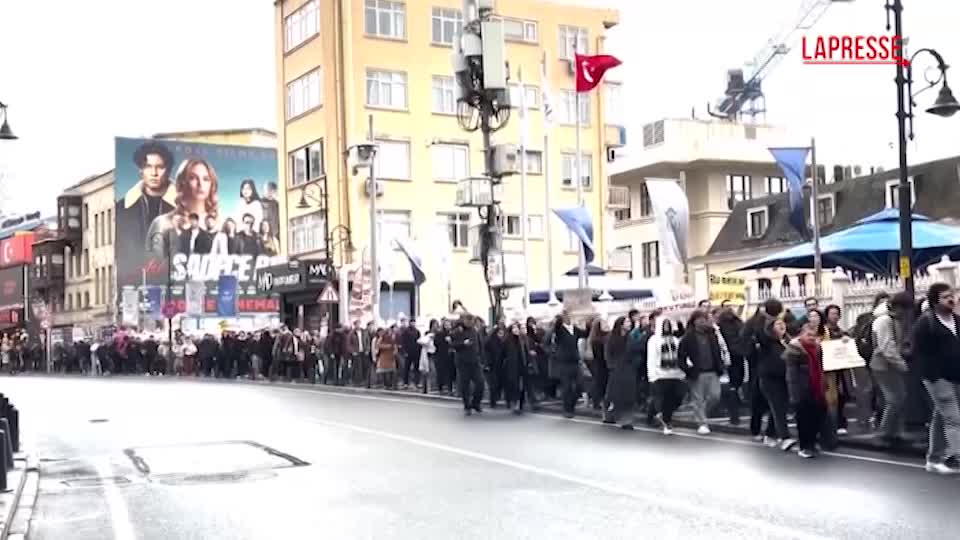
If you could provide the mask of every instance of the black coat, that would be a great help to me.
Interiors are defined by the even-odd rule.
[[[728,347],[731,363],[729,369],[730,383],[732,387],[738,387],[742,385],[745,374],[745,359],[742,353],[743,347],[737,345],[745,325],[743,322],[732,310],[727,309],[721,312],[716,323]]]
[[[564,325],[558,323],[554,327],[551,337],[550,374],[551,378],[561,378],[575,376],[579,374],[580,353],[578,347],[578,339],[586,337],[586,332],[574,326],[572,334]]]
[[[910,357],[910,365],[924,380],[935,381],[941,379],[945,379],[955,384],[960,384],[960,339],[936,319],[936,316],[932,310],[927,310],[918,318],[913,327],[911,340],[913,347]],[[957,328],[960,329],[960,317],[953,315]]]
[[[607,340],[605,355],[607,364],[610,369],[606,392],[607,401],[613,403],[616,410],[624,410],[628,407],[633,405],[637,395],[637,366],[631,361],[629,349],[629,337],[619,339],[611,333]]]
[[[700,353],[700,349],[696,341],[696,333],[700,331],[692,327],[687,330],[679,344],[678,357],[681,367],[687,375],[688,379],[696,379],[701,373],[699,366],[698,357]],[[722,376],[724,369],[719,343],[715,331],[710,330],[706,335],[709,343],[712,358],[710,362],[713,367],[710,370]]]
[[[475,329],[462,327],[455,330],[451,337],[452,346],[456,353],[456,359],[459,364],[475,364],[479,362],[481,358],[480,349],[480,337],[478,333]]]

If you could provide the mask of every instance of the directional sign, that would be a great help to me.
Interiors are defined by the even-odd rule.
[[[323,290],[320,294],[317,300],[318,303],[339,303],[339,296],[337,292],[333,287],[331,283],[327,283],[327,284]]]

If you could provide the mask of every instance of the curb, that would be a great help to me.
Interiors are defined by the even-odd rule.
[[[30,465],[30,459],[26,458],[22,456],[14,458],[14,470],[20,470],[19,481],[17,485],[13,490],[13,494],[11,503],[5,510],[3,517],[2,528],[0,528],[0,540],[7,540],[10,535],[27,481],[28,473],[36,473],[36,469],[31,470]]]

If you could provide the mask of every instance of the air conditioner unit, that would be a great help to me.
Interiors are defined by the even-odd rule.
[[[568,74],[573,77],[576,73],[575,68],[575,63],[573,58],[566,58],[562,60],[566,65]]]
[[[493,155],[492,157],[493,175],[497,177],[512,175],[519,173],[519,150],[517,145],[513,144],[498,144],[493,147],[492,151]]]
[[[490,285],[494,288],[503,289],[515,288],[523,286],[523,273],[524,263],[522,254],[496,252],[489,255],[487,268]]]
[[[490,179],[485,177],[471,177],[459,181],[457,185],[456,198],[456,205],[460,207],[481,207],[490,205],[500,201],[502,198],[502,184],[493,185]]]

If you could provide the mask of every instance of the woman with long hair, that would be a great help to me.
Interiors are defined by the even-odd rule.
[[[175,208],[171,211],[156,217],[149,227],[146,239],[148,251],[158,257],[165,257],[172,246],[170,240],[180,226],[189,221],[192,214],[197,215],[201,223],[205,223],[208,216],[216,219],[218,215],[218,202],[217,198],[218,182],[216,172],[207,161],[197,158],[191,158],[182,162],[176,175],[175,186],[176,191]]]
[[[260,222],[259,230],[258,230],[264,256],[276,256],[279,252],[279,245],[278,240],[271,228],[270,222],[267,219]]]
[[[237,229],[235,221],[231,218],[227,218],[224,222],[221,229],[214,238],[211,254],[216,255],[234,255],[240,253],[240,240],[237,235]]]
[[[514,322],[509,326],[504,345],[504,351],[502,372],[503,378],[502,383],[508,408],[512,409],[514,414],[519,414],[523,413],[524,394],[529,391],[526,387],[528,383],[528,370],[529,348],[528,339],[520,322]]]
[[[605,356],[605,347],[609,330],[609,325],[606,319],[602,317],[598,317],[591,326],[588,338],[588,344],[592,353],[592,359],[589,366],[592,376],[592,387],[589,394],[595,411],[603,408],[609,371],[607,367]]]
[[[605,411],[603,422],[612,424],[619,422],[623,429],[632,429],[633,409],[637,393],[637,370],[630,358],[627,345],[628,336],[633,328],[633,323],[631,319],[621,316],[615,320],[606,342],[605,358],[609,374],[606,396],[608,407]]]
[[[657,410],[656,417],[660,422],[664,435],[672,435],[672,416],[681,403],[686,393],[685,373],[679,366],[679,339],[675,336],[671,320],[666,317],[657,317],[655,321],[655,328],[647,344],[647,368],[648,378],[651,384]]]
[[[260,224],[263,220],[263,205],[255,184],[252,179],[247,178],[242,181],[240,185],[240,200],[234,213],[236,220],[242,222],[243,216],[249,214],[254,217],[254,231],[260,231]]]

